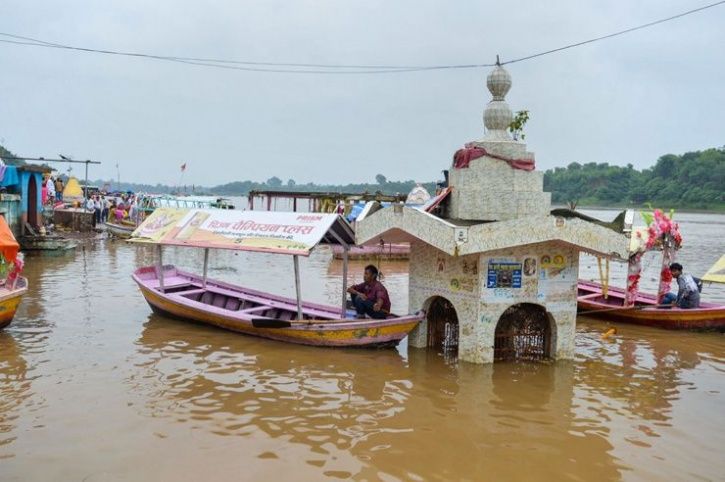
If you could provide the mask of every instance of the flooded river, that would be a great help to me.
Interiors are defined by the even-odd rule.
[[[395,350],[336,350],[297,346],[244,336],[153,315],[129,276],[135,267],[154,263],[153,249],[105,239],[59,257],[26,257],[26,271],[31,287],[10,327],[0,333],[0,481],[103,480],[414,480],[723,480],[725,435],[725,339],[723,335],[672,332],[621,325],[613,338],[601,339],[609,324],[583,318],[578,319],[575,361],[544,364],[472,365],[402,344]],[[294,292],[291,258],[213,251],[210,276],[292,296]],[[725,215],[680,214],[686,244],[679,257],[686,270],[700,275],[724,251]],[[323,249],[302,262],[304,296],[310,300],[338,304],[341,268]],[[407,310],[407,263],[382,262],[395,311]],[[164,261],[198,271],[203,253],[169,248]],[[658,260],[645,262],[644,288],[654,287]],[[582,258],[582,277],[598,278],[595,260]],[[703,299],[725,302],[724,289],[706,286]],[[363,264],[354,264],[351,277],[361,281]],[[613,285],[621,272],[612,266]]]

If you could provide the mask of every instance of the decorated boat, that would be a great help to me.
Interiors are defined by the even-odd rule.
[[[133,233],[130,241],[155,244],[157,248],[157,265],[137,269],[132,276],[151,308],[161,314],[211,325],[250,335],[306,345],[348,347],[395,346],[422,320],[423,313],[402,316],[390,315],[384,319],[358,319],[346,306],[347,259],[344,260],[341,306],[337,307],[302,301],[298,257],[307,256],[320,243],[342,245],[346,254],[354,240],[354,234],[349,224],[338,214],[235,211],[196,209],[186,210],[158,208]],[[226,249],[291,255],[294,260],[296,299],[286,298],[257,290],[207,278],[209,249]],[[184,272],[171,265],[162,265],[162,246],[179,246],[205,249],[203,271],[201,275]]]
[[[698,308],[680,308],[676,306],[663,304],[663,299],[670,289],[672,278],[669,266],[673,261],[682,241],[678,224],[672,220],[672,212],[668,215],[660,210],[655,210],[651,213],[641,213],[648,227],[632,230],[626,289],[610,287],[608,281],[608,265],[601,283],[579,280],[577,301],[579,314],[607,319],[613,321],[650,326],[668,329],[725,331],[725,305],[702,302]],[[663,252],[658,294],[645,294],[639,292],[639,282],[642,268],[641,263],[643,254],[651,250],[660,250]],[[725,256],[702,278],[706,282],[725,282],[725,276],[720,277],[725,271]],[[600,276],[602,272],[600,264]]]
[[[19,246],[5,220],[4,216],[0,216],[0,256],[2,257],[0,265],[0,270],[4,279],[0,281],[0,329],[9,325],[12,321],[23,296],[27,291],[28,284],[26,278],[20,276],[23,266],[23,262],[18,257]]]
[[[670,329],[683,330],[700,330],[725,331],[725,305],[701,302],[699,308],[689,309],[682,309],[677,307],[658,305],[657,295],[638,293],[634,304],[630,306],[625,306],[626,291],[622,289],[613,287],[605,289],[601,283],[582,281],[578,282],[578,308],[581,315],[603,318],[613,321]]]

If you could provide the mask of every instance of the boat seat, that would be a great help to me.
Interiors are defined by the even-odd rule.
[[[284,321],[289,321],[295,319],[296,319],[296,314],[292,312],[286,310],[281,312],[277,318],[278,319]]]
[[[216,307],[223,308],[224,308],[228,299],[228,297],[224,295],[218,294],[214,294],[212,305]]]
[[[193,281],[186,278],[178,277],[174,276],[164,277],[164,289],[167,289],[193,284]],[[158,279],[152,279],[146,283],[149,287],[154,288],[160,288],[160,283]]]
[[[268,310],[271,307],[263,305],[262,306],[258,306],[251,308],[240,310],[239,313],[243,313],[245,314],[250,313],[254,313],[260,311]]]
[[[264,316],[275,319],[278,319],[281,310],[277,308],[271,308],[267,311],[262,313]]]
[[[236,311],[239,309],[241,302],[238,298],[235,298],[229,297],[226,302],[225,306],[223,307],[227,310],[234,311]]]
[[[231,297],[240,298],[243,300],[248,300],[265,305],[269,308],[280,308],[284,310],[290,310],[296,312],[297,306],[295,300],[285,301],[278,301],[242,292],[233,291],[222,287],[215,286],[211,286],[207,288],[211,291]],[[304,313],[318,319],[333,319],[337,317],[336,312],[332,312],[315,308],[303,307]]]
[[[200,300],[201,303],[210,305],[213,301],[214,297],[214,293],[209,291],[206,291],[202,296]]]
[[[205,293],[206,291],[205,289],[201,289],[197,288],[198,289],[194,289],[182,291],[178,291],[173,293],[168,293],[171,294],[176,295],[184,297],[188,297],[188,295],[195,295]]]

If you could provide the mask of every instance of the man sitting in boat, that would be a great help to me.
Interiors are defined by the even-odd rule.
[[[365,315],[369,316],[374,319],[385,319],[390,312],[391,305],[388,293],[385,287],[377,280],[378,276],[378,269],[373,265],[369,265],[365,267],[364,276],[364,282],[360,284],[348,288],[347,292],[351,294],[351,299],[357,313],[357,318],[365,318]]]
[[[672,304],[684,309],[693,308],[698,308],[700,304],[700,296],[699,289],[695,280],[692,275],[683,272],[683,268],[681,264],[673,262],[670,266],[670,270],[673,276],[677,280],[678,288],[677,296],[673,293],[667,293],[663,299],[663,304]]]

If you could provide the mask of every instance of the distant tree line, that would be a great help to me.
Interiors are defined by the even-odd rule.
[[[286,183],[277,177],[273,177],[264,182],[244,181],[239,181],[208,188],[209,192],[221,195],[244,195],[253,190],[269,190],[299,192],[321,191],[326,192],[366,192],[371,193],[380,192],[385,194],[408,193],[418,184],[414,180],[396,181],[388,181],[384,175],[378,173],[375,183],[324,184],[307,183],[303,184],[290,179]],[[435,190],[435,182],[420,183],[432,194]]]
[[[680,155],[667,154],[659,158],[653,167],[638,172],[630,163],[625,167],[610,165],[606,163],[571,163],[566,167],[547,170],[544,176],[544,190],[552,193],[552,201],[556,204],[567,204],[607,206],[641,206],[648,202],[657,207],[670,208],[689,208],[725,210],[725,147],[687,153]]]
[[[544,190],[552,193],[552,202],[559,205],[572,204],[579,206],[629,206],[638,207],[650,202],[653,206],[665,208],[690,208],[714,210],[725,210],[725,147],[687,153],[680,155],[667,154],[659,158],[653,167],[638,171],[630,164],[624,167],[602,163],[575,163],[544,171]],[[134,192],[206,194],[225,196],[245,196],[252,190],[269,190],[303,192],[317,191],[332,192],[380,192],[386,194],[409,193],[417,183],[413,180],[389,181],[384,174],[376,174],[374,183],[331,184],[299,183],[292,179],[285,181],[275,175],[263,182],[245,180],[209,187],[191,185],[173,186],[158,184],[118,183],[113,180],[96,180],[89,182],[101,188]],[[421,183],[432,194],[435,190],[436,182]],[[0,156],[13,157],[12,153],[0,145]],[[12,164],[23,164],[19,161]]]

